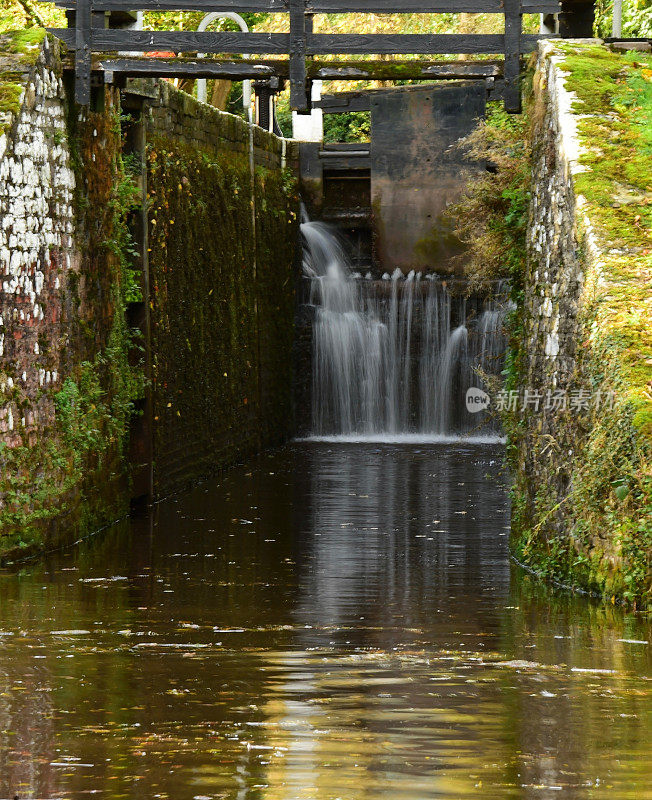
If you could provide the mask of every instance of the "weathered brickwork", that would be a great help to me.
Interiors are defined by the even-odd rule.
[[[135,197],[120,162],[119,94],[107,88],[102,114],[68,109],[58,42],[40,35],[27,40],[5,37],[1,65],[13,82],[2,90],[0,110],[0,273],[0,555],[71,540],[117,517],[125,511],[129,419],[133,404],[142,394],[142,381],[133,362],[133,335],[126,322],[130,240],[126,225]],[[293,176],[297,155],[292,146],[242,120],[199,104],[161,80],[146,87],[146,134],[149,142],[151,306],[157,491],[162,494],[291,434],[291,359],[298,201]]]
[[[258,128],[253,128],[254,192],[250,161],[250,129],[242,119],[205,106],[161,82],[148,118],[148,185],[150,209],[150,282],[152,294],[152,335],[156,489],[161,495],[283,439],[292,434],[292,356],[298,203],[293,175],[296,157],[295,147]]]
[[[237,116],[219,111],[210,106],[198,102],[188,94],[176,89],[167,81],[157,81],[149,105],[148,131],[152,134],[176,140],[183,145],[195,147],[202,151],[215,154],[236,153],[249,157],[250,149],[250,130],[253,134],[254,160],[256,166],[271,169],[276,169],[286,166],[294,172],[298,170],[298,143],[282,139],[256,126],[250,129],[246,121]]]
[[[545,114],[540,120],[535,147],[534,179],[531,190],[531,213],[528,234],[528,264],[524,282],[523,368],[520,376],[522,388],[540,392],[569,391],[576,386],[577,376],[576,352],[580,338],[580,311],[584,303],[585,266],[580,254],[576,215],[576,199],[572,179],[574,170],[578,169],[573,118],[570,114],[570,98],[558,76],[537,73],[536,86],[546,97],[539,97],[539,103],[545,103]],[[556,410],[545,408],[542,400],[540,412],[523,416],[528,429],[527,445],[522,448],[522,473],[530,479],[532,498],[544,488],[560,500],[568,493],[577,430],[567,424],[567,419]],[[562,506],[548,523],[562,530],[565,524],[566,510]],[[556,444],[546,449],[537,445],[538,441]]]

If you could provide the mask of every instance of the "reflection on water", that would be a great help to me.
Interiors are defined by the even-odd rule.
[[[259,800],[351,800],[451,798],[644,798],[649,790],[651,732],[649,627],[642,618],[562,594],[552,594],[509,566],[507,558],[508,504],[499,473],[500,446],[475,444],[347,444],[306,442],[294,445],[158,506],[152,519],[125,524],[70,553],[0,574],[0,797],[255,798]]]

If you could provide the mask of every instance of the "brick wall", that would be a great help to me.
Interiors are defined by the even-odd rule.
[[[247,122],[240,117],[220,111],[206,104],[197,102],[192,96],[174,88],[168,81],[157,81],[150,92],[148,134],[171,139],[202,151],[216,154],[228,152],[249,155],[250,128]],[[280,168],[285,154],[285,163],[294,173],[298,172],[298,143],[286,140],[284,145],[283,140],[257,126],[253,126],[254,159],[256,166],[272,169]]]
[[[147,114],[150,275],[152,298],[152,324],[155,481],[158,494],[173,491],[193,479],[230,464],[269,445],[283,442],[293,431],[291,392],[298,198],[293,177],[297,162],[296,147],[255,126],[252,131],[255,174],[253,196],[250,163],[250,128],[244,120],[202,104],[164,82],[158,82]],[[255,230],[252,221],[252,199],[255,207]]]

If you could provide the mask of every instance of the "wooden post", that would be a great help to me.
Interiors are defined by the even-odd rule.
[[[504,94],[505,107],[508,112],[515,113],[520,113],[521,109],[520,74],[520,59],[522,18],[520,0],[504,0],[505,16],[505,47],[504,80],[505,89]]]
[[[91,4],[92,0],[77,0],[76,6],[75,59],[75,101],[82,106],[88,106],[90,102],[91,55],[91,17],[92,11]]]
[[[593,0],[562,0],[561,5],[561,10],[559,14],[559,33],[562,38],[591,38],[593,34],[594,10],[594,4]]]
[[[289,0],[290,34],[289,72],[290,84],[290,105],[292,109],[305,114],[308,110],[306,90],[306,38],[305,15],[305,0]]]

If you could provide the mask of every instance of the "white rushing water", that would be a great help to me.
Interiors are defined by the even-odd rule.
[[[486,302],[477,309],[468,308],[465,297],[451,294],[439,277],[412,272],[406,276],[398,270],[379,281],[352,272],[342,243],[326,224],[306,221],[300,226],[304,239],[304,274],[310,281],[310,303],[315,307],[313,338],[312,434],[320,438],[338,436],[351,440],[408,437],[440,441],[463,434],[485,439],[496,438],[497,429],[487,412],[471,413],[466,410],[466,390],[473,386],[487,391],[482,375],[499,373],[505,345],[502,328],[504,312],[499,303]]]

